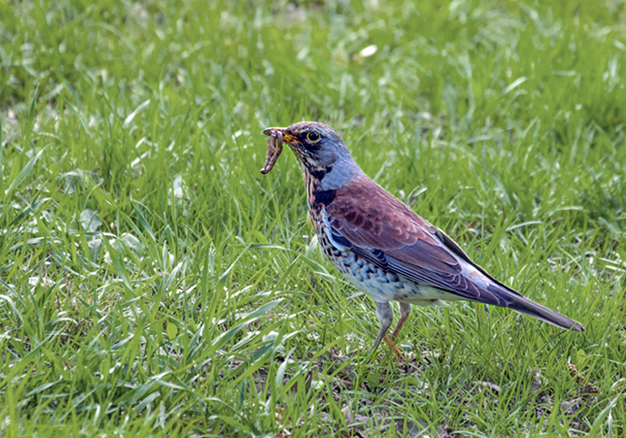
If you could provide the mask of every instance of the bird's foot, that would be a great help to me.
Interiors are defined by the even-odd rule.
[[[391,347],[393,354],[399,359],[404,361],[404,357],[400,349],[395,345],[394,341],[387,336],[385,336],[384,341]]]

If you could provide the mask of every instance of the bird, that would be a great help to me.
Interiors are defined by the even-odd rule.
[[[375,304],[380,329],[368,354],[373,354],[393,322],[392,300],[398,302],[400,317],[390,339],[395,340],[410,314],[412,305],[429,306],[442,306],[444,301],[468,301],[508,308],[543,321],[565,330],[584,333],[584,327],[579,323],[525,297],[515,290],[492,277],[487,271],[474,262],[452,238],[420,216],[398,198],[388,192],[366,175],[355,161],[340,135],[329,126],[318,122],[304,121],[285,128],[275,127],[264,129],[263,134],[280,138],[287,144],[296,156],[303,174],[310,218],[320,245],[330,262],[357,288],[369,296]]]

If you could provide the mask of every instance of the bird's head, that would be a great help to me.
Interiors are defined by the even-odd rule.
[[[278,128],[274,127],[265,129],[263,133],[269,136],[276,132],[281,132],[284,142],[288,144],[296,156],[304,171],[306,167],[309,172],[325,169],[329,171],[336,162],[348,159],[352,161],[350,153],[340,136],[330,127],[321,123],[315,122],[300,122],[285,128]]]

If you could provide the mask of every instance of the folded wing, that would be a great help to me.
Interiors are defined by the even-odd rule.
[[[326,207],[329,216],[334,239],[343,245],[351,248],[363,257],[383,268],[392,270],[414,281],[458,295],[462,298],[494,305],[507,307],[507,302],[503,297],[488,290],[479,284],[491,280],[483,269],[474,264],[460,248],[449,237],[420,217],[401,202],[377,186],[364,187],[350,187],[349,195],[343,196],[339,191],[332,204]],[[466,262],[475,268],[474,272],[484,278],[478,283],[467,274]]]

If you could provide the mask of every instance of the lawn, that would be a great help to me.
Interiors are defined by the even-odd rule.
[[[620,1],[547,0],[543,1],[459,0],[440,2],[391,0],[267,2],[212,1],[0,0],[0,436],[23,437],[409,436],[414,437],[626,436],[626,5]],[[302,120],[318,120],[336,128],[366,174],[458,241],[473,259],[499,279],[534,300],[583,323],[586,333],[567,332],[509,310],[459,302],[444,308],[415,308],[398,339],[405,358],[397,359],[385,344],[371,360],[365,356],[379,328],[372,300],[351,287],[323,256],[309,222],[302,176],[293,154],[287,149],[269,175],[261,175],[268,139],[260,133],[267,126],[286,126]]]

